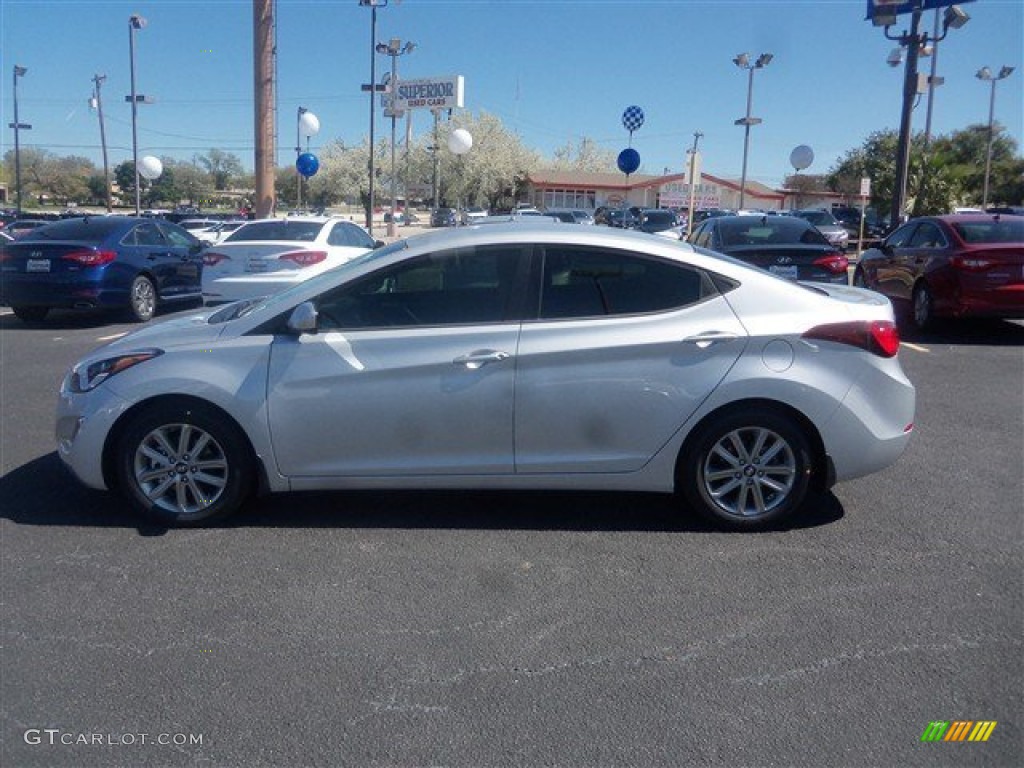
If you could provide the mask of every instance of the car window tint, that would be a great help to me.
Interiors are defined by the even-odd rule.
[[[168,244],[154,222],[145,222],[135,227],[123,240],[126,245],[149,246],[164,246]]]
[[[461,248],[420,257],[393,267],[383,269],[326,295],[318,303],[320,329],[340,329],[478,324],[498,323],[505,321],[524,247],[510,246],[492,246],[479,248]]]
[[[252,222],[241,227],[226,238],[225,242],[252,241],[286,241],[309,242],[314,241],[323,226],[322,222],[287,220],[283,219]]]
[[[374,242],[365,231],[353,225],[346,222],[336,222],[328,237],[328,244],[334,246],[339,246],[365,248],[373,248]]]
[[[920,248],[935,248],[945,246],[945,240],[940,231],[934,224],[924,222],[919,225],[913,235],[909,242],[909,247]]]
[[[191,237],[180,229],[166,224],[157,224],[166,239],[175,247],[183,247],[188,248],[199,241]]]
[[[547,245],[544,251],[540,307],[540,319],[579,318],[642,313],[668,310],[695,303],[707,294],[701,273],[694,269],[668,262],[624,252],[603,250],[577,246]]]
[[[93,243],[99,243],[105,240],[112,234],[124,228],[125,222],[123,218],[117,217],[86,217],[79,219],[70,219],[46,224],[34,229],[24,236],[25,240],[35,239],[56,240],[63,240]]]
[[[910,224],[899,229],[887,238],[886,245],[893,247],[906,247],[917,227],[917,224]]]
[[[994,218],[989,221],[956,222],[953,227],[960,237],[967,243],[1024,243],[1024,218],[1018,219],[1001,219],[997,220]]]

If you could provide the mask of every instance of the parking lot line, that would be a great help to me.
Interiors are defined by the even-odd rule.
[[[116,339],[127,335],[128,331],[124,332],[113,334],[105,336],[97,337],[97,341],[107,341]]]
[[[901,342],[901,347],[906,347],[914,350],[920,352],[926,353],[930,353],[930,349],[926,347],[919,345],[907,342]]]

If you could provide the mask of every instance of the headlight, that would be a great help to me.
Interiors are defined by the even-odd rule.
[[[82,393],[90,391],[112,376],[131,367],[154,358],[163,354],[163,350],[157,349],[147,349],[124,354],[85,364],[78,364],[72,370],[69,376],[68,386],[71,391],[77,393]]]

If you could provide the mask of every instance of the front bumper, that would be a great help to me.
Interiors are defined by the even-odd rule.
[[[103,456],[110,431],[117,420],[129,408],[129,403],[116,395],[107,387],[102,386],[88,393],[72,393],[64,384],[59,397],[56,412],[56,438],[58,455],[82,483],[91,488],[106,490],[108,486],[103,471]]]

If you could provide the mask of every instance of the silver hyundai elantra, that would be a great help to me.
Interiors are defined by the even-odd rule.
[[[887,298],[848,286],[795,283],[686,244],[629,231],[521,222],[444,230],[399,241],[267,298],[250,300],[144,328],[90,353],[70,370],[61,386],[56,430],[60,456],[85,485],[123,493],[140,512],[170,525],[201,525],[238,510],[254,493],[346,489],[536,489],[645,491],[678,495],[681,510],[702,513],[727,528],[750,529],[776,523],[799,512],[808,494],[890,466],[906,448],[913,426],[915,392],[898,361],[899,340]]]

